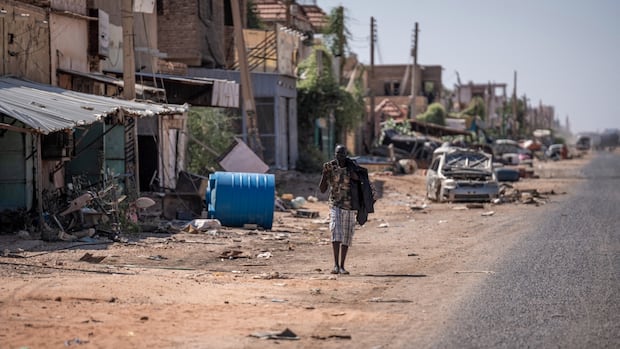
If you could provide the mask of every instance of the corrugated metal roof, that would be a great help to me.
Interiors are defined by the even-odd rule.
[[[290,14],[292,23],[287,24],[296,27],[301,30],[311,30],[318,32],[324,28],[327,24],[327,16],[319,6],[313,5],[292,4]],[[282,0],[254,0],[255,10],[261,20],[268,23],[277,22],[285,25],[287,12],[286,10],[287,2]]]
[[[124,81],[120,79],[113,77],[100,73],[95,73],[91,72],[87,73],[66,69],[58,68],[57,71],[63,73],[80,77],[94,80],[105,84],[117,86],[122,88],[124,85]],[[160,88],[153,87],[146,85],[135,83],[136,94],[137,93],[144,96],[145,90],[154,95],[165,95],[165,90]]]
[[[114,114],[121,110],[127,115],[139,117],[182,113],[187,112],[189,108],[188,104],[182,105],[159,104],[131,101],[76,92],[53,86],[37,83],[8,76],[0,77],[0,113],[14,118],[41,133],[46,134],[65,129],[70,129],[76,126],[94,123],[106,116]]]

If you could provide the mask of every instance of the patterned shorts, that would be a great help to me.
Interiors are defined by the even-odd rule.
[[[332,206],[330,209],[330,229],[332,236],[332,243],[337,241],[347,246],[351,246],[354,233],[354,229],[356,224],[356,211],[344,209]]]

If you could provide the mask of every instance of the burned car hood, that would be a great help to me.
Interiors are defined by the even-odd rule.
[[[450,178],[457,180],[477,180],[481,181],[488,180],[492,179],[493,175],[491,170],[471,168],[462,167],[450,168],[444,168],[443,174]]]
[[[490,155],[483,152],[471,151],[453,151],[446,154],[445,162],[442,171],[445,176],[455,179],[482,180],[488,180],[493,178],[492,158]]]

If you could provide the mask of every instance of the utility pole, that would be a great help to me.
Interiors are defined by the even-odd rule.
[[[517,71],[514,71],[514,82],[512,100],[512,114],[511,131],[511,135],[515,135],[516,130],[515,129],[517,126],[517,97],[516,99],[517,93]]]
[[[123,95],[124,99],[131,100],[135,99],[136,95],[135,88],[135,63],[134,52],[133,11],[133,0],[121,0],[122,31],[123,35]]]
[[[529,133],[530,125],[531,125],[530,121],[528,119],[529,112],[528,111],[527,97],[525,93],[523,96],[524,115],[523,113],[523,129],[528,135]]]
[[[418,38],[418,32],[419,30],[417,21],[415,22],[415,26],[412,45],[411,54],[413,58],[413,62],[411,74],[411,97],[410,118],[415,120],[416,112],[416,80],[417,60]]]
[[[338,35],[338,82],[341,86],[343,82],[342,74],[343,76],[344,64],[345,61],[344,46],[345,39],[344,34],[344,9],[342,5],[337,8],[337,15],[341,20],[342,25],[339,26],[337,35]]]
[[[292,20],[291,19],[291,5],[292,1],[290,0],[285,0],[285,7],[286,5],[285,11],[285,15],[286,27],[289,28],[291,27]]]
[[[368,146],[374,140],[375,134],[375,98],[373,89],[374,87],[374,44],[376,39],[376,35],[375,18],[371,16],[371,21],[370,36],[371,40],[370,45],[370,78],[368,83],[370,88],[369,87],[370,99],[370,120],[369,124],[371,125],[370,135],[368,139],[369,143]]]
[[[243,35],[242,24],[239,3],[238,1],[230,1],[232,7],[234,28],[235,44],[239,61],[241,86],[243,102],[242,108],[245,109],[246,124],[248,135],[248,145],[255,153],[259,158],[263,159],[263,148],[260,140],[260,136],[258,130],[257,118],[255,104],[251,82],[249,69],[246,52],[246,48]]]

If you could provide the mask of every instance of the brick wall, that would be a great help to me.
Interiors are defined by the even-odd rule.
[[[164,10],[158,16],[158,26],[159,50],[167,54],[167,60],[184,63],[190,66],[209,66],[213,67],[224,64],[224,0],[161,0]]]

